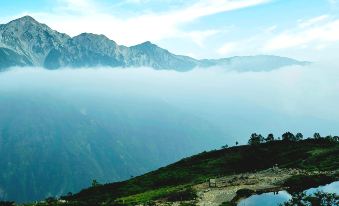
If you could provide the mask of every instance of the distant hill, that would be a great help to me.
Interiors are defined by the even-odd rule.
[[[77,191],[90,185],[93,179],[103,183],[127,179],[133,176],[139,175],[175,161],[186,156],[191,155],[204,149],[210,149],[222,144],[222,135],[209,123],[170,106],[162,102],[152,102],[135,99],[128,101],[120,98],[119,101],[100,102],[89,103],[86,99],[82,101],[83,105],[72,103],[61,98],[15,92],[10,93],[2,92],[0,98],[0,200],[7,199],[19,202],[25,202],[43,199],[50,196],[55,196]]]
[[[298,142],[282,141],[275,141],[253,146],[248,145],[233,147],[225,149],[202,153],[182,160],[178,162],[138,177],[125,181],[88,188],[83,190],[79,193],[65,198],[71,202],[68,204],[91,205],[100,205],[105,202],[109,205],[120,205],[115,201],[123,197],[129,197],[135,200],[134,205],[155,198],[160,198],[165,195],[169,195],[179,188],[183,188],[188,185],[200,183],[217,176],[222,176],[271,168],[277,164],[281,168],[297,168],[307,170],[337,170],[339,167],[339,144],[325,139],[309,139]]]
[[[245,57],[235,57],[220,59],[208,59],[200,60],[185,56],[173,54],[166,50],[148,41],[131,47],[122,46],[102,35],[83,33],[73,38],[65,34],[53,30],[46,25],[38,22],[30,16],[26,16],[12,21],[6,24],[0,25],[0,69],[4,69],[13,66],[35,66],[44,67],[48,69],[57,69],[63,67],[70,67],[74,68],[102,66],[115,67],[149,67],[160,70],[166,70],[187,71],[199,67],[204,68],[215,67],[243,71],[265,71],[293,65],[303,65],[309,63],[284,57],[264,55]]]

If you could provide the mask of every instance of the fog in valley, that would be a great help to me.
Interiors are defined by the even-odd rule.
[[[133,111],[141,114],[145,107],[161,110],[165,115],[168,107],[192,117],[200,119],[222,132],[221,142],[231,145],[236,141],[245,143],[252,132],[256,132],[265,135],[272,132],[277,136],[286,131],[301,132],[306,136],[311,136],[315,132],[319,132],[324,135],[331,134],[338,134],[339,130],[336,125],[338,125],[339,85],[337,79],[339,72],[335,66],[317,63],[307,66],[299,67],[289,67],[267,72],[239,72],[225,70],[221,68],[207,69],[197,69],[189,72],[159,71],[148,68],[120,69],[105,68],[67,69],[52,71],[39,68],[14,68],[0,74],[0,90],[2,95],[12,95],[17,98],[23,96],[31,98],[58,99],[62,102],[70,105],[84,115],[91,115],[91,112],[98,111],[121,109]],[[185,127],[185,125],[175,125],[175,127]],[[154,127],[145,129],[157,129],[156,125]],[[151,118],[149,124],[153,124]]]

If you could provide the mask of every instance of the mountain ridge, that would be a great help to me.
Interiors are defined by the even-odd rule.
[[[213,67],[220,67],[234,70],[245,71],[260,70],[258,71],[277,69],[284,66],[297,65],[304,65],[309,62],[295,60],[290,58],[270,55],[262,55],[242,57],[234,57],[218,59],[195,59],[191,57],[182,55],[177,55],[148,41],[129,47],[117,44],[116,42],[101,34],[83,33],[73,37],[52,29],[45,24],[40,23],[30,16],[26,16],[10,21],[9,23],[0,25],[0,69],[5,69],[12,66],[34,66],[43,67],[49,69],[58,69],[62,67],[69,67],[73,68],[102,66],[115,67],[150,67],[157,70],[165,70],[188,71],[198,67],[204,68]],[[246,63],[234,63],[237,59]]]
[[[156,100],[157,104],[150,106],[151,101],[143,101],[134,96],[133,101],[137,106],[132,107],[128,106],[128,99],[118,97],[108,103],[103,101],[89,101],[90,97],[83,97],[79,100],[70,101],[60,96],[27,93],[21,89],[10,93],[1,92],[0,101],[0,199],[10,199],[19,202],[35,201],[53,195],[60,195],[70,192],[75,192],[89,185],[92,180],[96,179],[100,182],[116,181],[126,179],[133,175],[138,175],[152,170],[181,158],[195,153],[204,149],[209,149],[221,144],[222,134],[207,122],[177,109],[161,101]],[[175,125],[184,125],[186,126],[174,129]]]

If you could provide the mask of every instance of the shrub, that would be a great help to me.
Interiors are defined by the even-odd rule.
[[[14,202],[10,201],[0,201],[0,206],[13,206],[16,204]]]
[[[179,201],[186,201],[195,199],[197,196],[196,197],[196,192],[191,188],[190,188],[179,191],[175,192],[174,192],[170,194],[167,196],[167,200],[172,202]]]
[[[300,192],[304,190],[309,188],[327,184],[332,182],[336,179],[334,177],[323,175],[314,175],[310,176],[304,175],[297,175],[288,179],[284,182],[283,186],[289,187],[288,191],[293,193],[294,192]]]
[[[245,189],[241,189],[236,192],[237,196],[240,197],[245,197],[245,198],[250,196],[256,192],[250,189],[244,188]]]

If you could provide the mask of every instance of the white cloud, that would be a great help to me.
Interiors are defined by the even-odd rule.
[[[218,53],[222,55],[228,55],[234,53],[235,53],[235,51],[237,48],[237,43],[233,42],[229,42],[227,43],[226,43],[223,45],[218,49]]]
[[[124,2],[134,4],[138,4],[148,2],[148,0],[127,0]]]
[[[271,26],[265,29],[264,30],[265,33],[273,33],[275,31],[277,31],[275,30],[279,27],[276,25],[272,25],[274,26]]]
[[[320,15],[322,16],[318,16],[310,19],[304,20],[299,20],[299,27],[304,28],[314,25],[318,24],[322,22],[330,17],[329,15]]]
[[[205,38],[213,35],[215,31],[210,30],[202,31],[185,31],[179,28],[182,25],[191,22],[202,17],[252,6],[266,3],[272,0],[201,0],[194,4],[188,7],[184,7],[180,9],[160,13],[152,12],[142,14],[131,17],[121,17],[113,14],[114,10],[108,9],[92,0],[58,0],[59,7],[55,8],[53,13],[27,13],[40,21],[49,25],[54,29],[68,34],[72,36],[77,35],[83,32],[87,32],[103,34],[116,41],[120,44],[133,45],[148,40],[153,41],[157,41],[168,38],[178,37],[184,34],[192,37],[194,42],[201,46]],[[139,2],[134,0],[132,2]]]
[[[326,0],[332,5],[336,5],[338,2],[338,0]]]
[[[187,36],[189,38],[200,47],[204,47],[204,43],[206,39],[212,36],[221,32],[222,31],[214,30],[206,30],[204,31],[197,31],[187,32],[183,32],[183,36]]]
[[[284,31],[269,39],[265,44],[263,48],[264,50],[269,51],[299,47],[309,48],[310,47],[319,48],[319,45],[323,45],[320,47],[325,48],[323,44],[328,44],[332,43],[339,42],[339,19],[330,19],[328,15],[324,15],[319,17],[313,18],[299,23],[297,27],[289,30]]]
[[[294,25],[284,29],[281,25],[274,25],[253,31],[250,35],[246,35],[242,38],[235,38],[226,40],[223,45],[216,49],[218,56],[219,57],[239,55],[247,55],[270,54],[292,57],[297,59],[315,61],[320,61],[331,58],[336,58],[334,55],[339,46],[339,18],[335,18],[335,16],[324,14],[326,15],[316,16],[308,19],[296,20]]]
[[[181,22],[185,22],[192,21],[198,18],[222,12],[234,10],[243,8],[257,5],[269,2],[271,0],[202,0],[192,6],[179,11],[173,12],[165,16],[171,17],[177,21]]]
[[[96,11],[99,9],[99,5],[96,4],[95,1],[91,0],[57,0],[57,2],[59,5],[56,9],[55,7],[56,12],[76,12],[84,14],[89,13],[93,13],[91,12]]]

